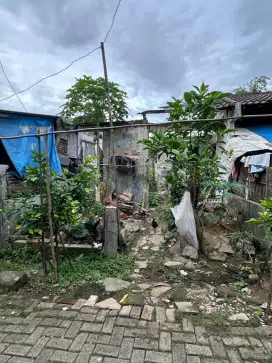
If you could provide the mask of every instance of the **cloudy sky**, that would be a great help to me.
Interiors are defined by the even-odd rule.
[[[272,40],[272,2],[268,0],[168,0],[122,0],[113,29],[105,46],[110,80],[118,82],[129,95],[128,103],[132,117],[143,110],[165,105],[172,96],[179,97],[194,84],[199,84],[203,81],[222,91],[230,91],[237,86],[256,76],[262,75],[271,76]],[[0,58],[8,76],[17,91],[24,89],[41,78],[62,69],[73,60],[99,45],[109,28],[118,0],[0,0]],[[95,77],[103,75],[103,70],[100,50],[78,62],[66,71],[41,83],[20,96],[29,112],[56,114],[60,109],[66,89],[74,83],[75,78],[86,74]],[[0,109],[23,110],[18,100],[14,97],[0,103]],[[13,93],[3,74],[0,72],[0,99],[8,96]]]

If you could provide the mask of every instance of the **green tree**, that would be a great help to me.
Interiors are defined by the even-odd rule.
[[[108,121],[108,108],[106,100],[106,86],[105,79],[102,77],[95,79],[90,76],[85,75],[81,78],[78,78],[73,86],[66,91],[65,102],[62,106],[61,116],[74,119],[74,123],[95,123]],[[128,110],[126,102],[127,93],[121,89],[119,84],[113,82],[109,82],[109,87],[113,121],[120,121],[128,116]]]
[[[268,82],[270,79],[269,77],[265,76],[259,76],[261,77],[256,77],[251,80],[252,81],[247,82],[244,86],[240,86],[232,91],[237,94],[241,94],[249,92],[257,93],[260,92],[264,92],[268,91]]]

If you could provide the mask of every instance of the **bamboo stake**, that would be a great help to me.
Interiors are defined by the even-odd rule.
[[[46,134],[45,138],[45,142],[46,172],[47,195],[48,211],[49,230],[50,234],[50,241],[52,258],[53,272],[53,277],[56,282],[58,279],[58,269],[55,251],[54,240],[53,230],[52,211],[51,187],[51,178],[50,167],[48,151],[48,137]]]

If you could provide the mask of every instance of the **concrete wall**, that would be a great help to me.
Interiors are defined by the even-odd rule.
[[[133,157],[135,161],[135,167],[131,168],[117,168],[117,175],[118,181],[117,184],[117,190],[120,195],[125,190],[132,192],[134,201],[144,206],[148,206],[148,164],[147,166],[148,153],[141,144],[137,144],[137,141],[149,138],[148,137],[148,128],[144,126],[143,127],[122,129],[115,129],[113,132],[113,136],[115,148],[115,156],[124,156]],[[107,168],[106,164],[112,164],[110,145],[110,130],[103,130],[103,147],[104,181],[107,186],[109,183],[114,187],[114,172],[112,168]]]

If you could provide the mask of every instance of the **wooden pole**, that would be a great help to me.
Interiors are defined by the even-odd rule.
[[[40,184],[40,200],[42,213],[41,216],[41,226],[42,232],[40,250],[41,251],[42,265],[44,276],[45,278],[47,274],[47,269],[45,257],[45,253],[44,234],[44,226],[43,209],[44,205],[43,194],[44,176],[43,173],[42,164],[41,145],[41,140],[40,131],[41,130],[37,129],[38,139],[38,154],[39,164]]]
[[[58,279],[58,269],[55,251],[54,240],[53,224],[52,215],[52,209],[51,188],[51,180],[50,165],[49,161],[48,144],[48,136],[46,136],[45,139],[45,148],[46,168],[46,176],[47,194],[48,214],[49,229],[50,237],[51,252],[52,256],[53,276],[54,280],[57,281]]]

